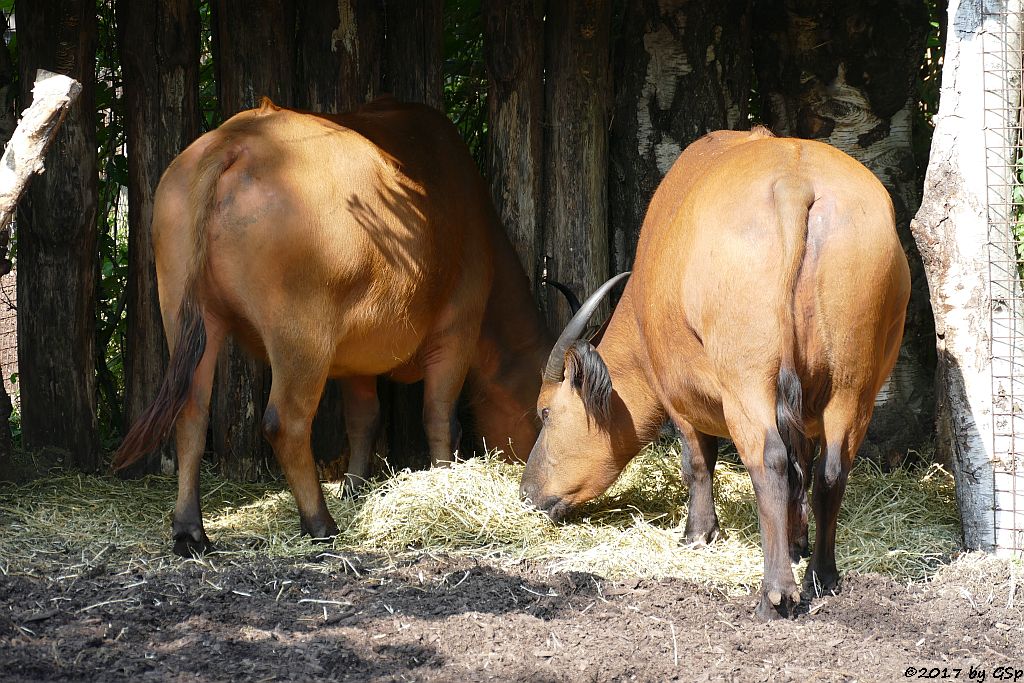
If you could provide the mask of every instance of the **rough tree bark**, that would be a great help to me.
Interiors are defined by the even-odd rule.
[[[11,262],[7,259],[12,219],[18,203],[33,176],[44,171],[44,157],[72,103],[81,93],[81,84],[66,76],[40,71],[35,80],[32,105],[24,112],[22,120],[13,133],[3,130],[5,148],[0,163],[0,274],[5,275],[10,271]],[[0,380],[0,481],[12,481],[9,470],[13,447],[9,422],[13,407],[9,396]]]
[[[997,0],[983,5],[963,0],[950,0],[940,99],[926,177],[922,204],[911,226],[922,256],[934,310],[938,356],[938,446],[940,458],[952,464],[965,544],[968,549],[992,549],[994,542],[995,500],[993,484],[1000,469],[1013,469],[1012,455],[1024,451],[1022,444],[993,438],[1008,428],[1001,420],[1018,420],[1019,406],[1008,406],[1009,397],[1022,395],[1021,376],[1011,385],[1006,360],[1012,360],[1018,372],[1024,364],[1019,347],[1005,345],[1006,339],[1024,335],[1019,304],[1021,293],[1010,215],[1005,212],[1012,204],[1007,195],[1017,183],[1013,151],[1020,122],[1020,4]],[[1024,529],[1024,463],[1017,461],[1018,492],[1016,529]],[[997,44],[1008,22],[1006,53]],[[1013,512],[1013,501],[998,501],[1002,512]],[[1003,53],[1011,63],[1000,61]]]
[[[341,112],[351,110],[379,95],[381,90],[381,66],[383,54],[383,0],[342,0],[336,3],[299,3],[296,8],[297,16],[295,106],[317,112]],[[312,427],[312,448],[323,477],[340,480],[347,468],[348,452],[340,387],[337,381],[329,379]]]
[[[95,134],[94,81],[97,26],[95,3],[82,0],[35,0],[16,4],[16,19],[23,104],[29,104],[35,73],[41,68],[70,76],[83,85],[82,94],[72,106],[44,162],[47,172],[32,183],[21,204],[18,219],[18,328],[23,444],[26,450],[52,450],[66,454],[66,464],[88,471],[99,468],[95,375],[95,283],[96,279],[97,153]]]
[[[0,45],[0,143],[6,145],[16,127],[17,119],[15,102],[17,95],[15,91],[16,73],[7,45]],[[9,465],[13,452],[13,441],[10,426],[10,420],[13,410],[11,398],[7,393],[4,378],[0,377],[0,480],[9,480]],[[10,272],[10,263],[8,259],[8,250],[10,233],[5,220],[0,226],[0,273],[5,275]],[[0,35],[5,35],[8,27],[6,14],[0,13]]]
[[[610,108],[610,75],[609,56],[611,3],[604,0],[552,0],[547,4],[544,163],[545,204],[544,209],[545,253],[552,257],[548,274],[571,288],[582,299],[607,279],[609,271],[608,196],[608,120]],[[547,291],[543,295],[549,326],[560,330],[568,320],[569,312],[563,296]],[[602,320],[608,312],[606,305],[597,317]]]
[[[485,0],[482,9],[484,16],[484,52],[489,78],[488,114],[489,170],[491,194],[502,223],[532,284],[538,280],[541,267],[542,231],[541,227],[544,94],[543,89],[544,55],[544,0]]]
[[[442,0],[385,0],[386,44],[385,89],[400,100],[421,102],[442,109]],[[422,469],[429,466],[429,454],[422,422],[423,400],[422,382],[412,385],[404,385],[382,380],[378,383],[381,405],[382,427],[387,436],[386,456],[389,466],[396,471],[403,468]]]
[[[752,65],[750,38],[750,0],[731,0],[718,3],[695,3],[684,0],[628,0],[622,30],[615,49],[615,105],[611,137],[611,171],[609,197],[611,225],[612,271],[627,271],[633,262],[638,235],[648,204],[658,184],[683,148],[711,130],[746,128]]]
[[[214,0],[215,54],[220,109],[224,120],[243,109],[256,106],[262,96],[269,96],[277,105],[288,106],[292,104],[295,45],[295,11],[293,2],[274,0]],[[261,422],[269,390],[269,372],[264,363],[249,358],[232,340],[219,358],[211,417],[214,448],[220,457],[222,470],[225,475],[238,480],[255,480],[272,466],[271,448],[262,435]]]
[[[422,102],[438,109],[443,108],[441,47],[442,43],[442,0],[384,0],[386,31],[386,90],[401,100]]]
[[[118,0],[118,17],[126,111],[129,218],[129,267],[127,284],[125,378],[125,413],[126,428],[144,411],[155,397],[163,378],[168,356],[159,306],[151,229],[154,194],[161,175],[169,164],[200,132],[199,93],[199,12],[192,0]],[[130,469],[129,474],[160,472],[173,474],[175,463],[172,439]]]
[[[911,127],[915,105],[914,89],[928,17],[923,0],[756,0],[755,5],[755,57],[764,120],[776,134],[823,140],[855,157],[875,173],[888,189],[895,207],[898,232],[911,265],[912,290],[903,345],[895,369],[879,396],[868,436],[868,449],[880,449],[879,456],[889,463],[902,461],[909,448],[917,448],[934,433],[934,325],[921,260],[908,226],[919,199],[912,148]]]

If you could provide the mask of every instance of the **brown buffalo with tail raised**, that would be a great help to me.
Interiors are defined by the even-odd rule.
[[[685,541],[704,545],[721,536],[711,491],[719,436],[732,438],[754,484],[765,562],[758,613],[763,619],[791,613],[802,597],[789,562],[807,550],[807,487],[816,446],[820,452],[813,475],[816,539],[803,587],[808,591],[835,590],[839,579],[835,561],[836,520],[851,464],[865,434],[877,394],[892,368],[899,350],[910,288],[908,264],[895,231],[893,209],[887,191],[868,169],[833,147],[813,141],[775,138],[762,128],[749,132],[715,132],[685,149],[656,191],[643,224],[633,273],[597,347],[578,339],[606,286],[585,302],[556,343],[548,361],[537,406],[543,426],[522,478],[521,494],[557,520],[604,491],[645,444],[656,438],[667,416],[681,431],[684,478],[691,487]]]

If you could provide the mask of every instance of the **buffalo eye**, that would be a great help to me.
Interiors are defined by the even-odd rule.
[[[540,418],[542,423],[546,423],[548,419],[549,415],[549,408],[545,407],[540,410]]]

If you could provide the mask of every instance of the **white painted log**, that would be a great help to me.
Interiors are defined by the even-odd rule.
[[[20,198],[25,190],[32,175],[42,172],[45,154],[71,104],[81,92],[81,85],[72,78],[39,69],[37,73],[33,91],[33,102],[24,112],[0,160],[0,230],[6,230]]]
[[[950,0],[948,30],[940,97],[921,207],[911,226],[925,264],[935,316],[939,367],[938,447],[953,466],[965,544],[970,549],[994,550],[998,544],[1006,548],[1007,537],[996,538],[996,523],[1024,525],[1013,517],[1012,504],[1022,514],[1024,509],[1013,495],[1013,478],[997,477],[999,472],[1013,472],[1012,454],[1024,452],[1024,430],[1012,435],[1013,399],[1024,400],[1024,348],[1004,340],[1024,338],[1021,292],[1010,224],[1001,198],[1011,191],[1014,181],[1014,145],[1018,144],[1020,88],[1020,0],[994,0],[985,4],[962,0]],[[1024,464],[1016,462],[1017,477],[1024,477]]]

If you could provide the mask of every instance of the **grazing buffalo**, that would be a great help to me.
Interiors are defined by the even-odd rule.
[[[382,374],[403,382],[425,381],[423,420],[433,464],[450,460],[460,434],[454,408],[465,381],[477,430],[489,447],[501,447],[513,457],[534,444],[539,426],[533,414],[544,360],[552,344],[531,296],[528,281],[496,217],[485,185],[455,127],[437,110],[384,98],[346,115],[321,115],[281,109],[264,98],[260,108],[242,112],[192,144],[167,168],[155,195],[153,227],[160,304],[171,353],[168,373],[154,403],[129,431],[112,464],[121,469],[158,445],[175,428],[180,488],[173,518],[175,549],[182,554],[207,546],[201,515],[198,478],[216,358],[228,334],[252,354],[270,362],[272,387],[262,426],[297,501],[303,531],[315,537],[333,536],[338,529],[326,507],[310,449],[310,426],[327,377],[343,378],[344,417],[351,447],[349,482],[366,478],[379,412],[375,377]]]
[[[597,347],[577,338],[612,281],[593,295],[563,331],[547,361],[538,406],[543,428],[522,476],[521,494],[556,520],[606,490],[641,447],[656,437],[667,416],[682,433],[684,477],[691,488],[685,540],[702,545],[720,535],[711,490],[719,436],[732,438],[751,477],[757,501],[765,566],[758,613],[763,619],[787,614],[801,598],[789,560],[807,549],[806,487],[815,445],[821,446],[814,477],[813,507],[817,525],[814,551],[804,581],[805,589],[831,590],[838,584],[835,554],[836,520],[851,464],[868,427],[875,397],[897,358],[909,294],[909,269],[895,230],[890,196],[870,171],[842,152],[819,142],[776,138],[760,127],[751,132],[713,132],[685,149],[654,195],[642,229],[633,273]]]

